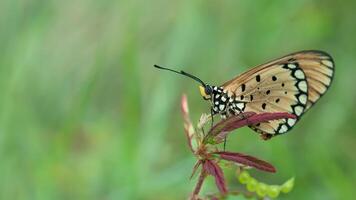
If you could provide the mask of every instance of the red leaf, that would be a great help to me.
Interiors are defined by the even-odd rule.
[[[295,115],[285,112],[277,112],[271,113],[265,112],[267,113],[262,113],[254,115],[247,119],[248,123],[248,125],[252,125],[258,123],[265,122],[273,120],[283,119],[288,118],[296,119],[297,118]]]
[[[227,193],[227,189],[226,186],[223,172],[219,165],[217,165],[214,161],[208,160],[206,160],[203,164],[203,170],[207,172],[209,174],[215,177],[215,181],[216,185],[218,188],[220,192],[220,193],[225,194]]]
[[[251,156],[239,153],[231,152],[216,152],[213,154],[218,154],[220,157],[222,159],[235,162],[238,163],[248,166],[253,167],[257,169],[269,172],[271,172],[275,173],[277,171],[276,170],[273,165],[267,162]]]
[[[253,112],[246,112],[238,115],[234,115],[226,119],[221,121],[211,128],[208,134],[209,137],[213,137],[214,138],[214,142],[217,143],[222,142],[228,133],[234,130],[242,127],[245,126],[251,125],[263,122],[267,122],[273,120],[283,119],[288,118],[296,118],[296,116],[292,114],[285,112],[267,113],[263,113],[257,114]],[[208,138],[207,141],[209,141]]]
[[[230,131],[247,125],[246,123],[246,119],[250,118],[252,116],[256,114],[253,112],[246,112],[238,115],[234,115],[224,120],[222,120],[212,127],[209,131],[208,135],[211,136],[215,136],[222,132]]]

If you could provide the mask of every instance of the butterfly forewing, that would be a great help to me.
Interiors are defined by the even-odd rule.
[[[297,54],[296,58],[300,64],[300,66],[303,70],[307,76],[308,88],[308,100],[307,109],[309,109],[327,90],[331,84],[334,73],[334,64],[333,60],[330,55],[326,53],[318,51],[307,51],[299,53],[301,55]]]
[[[288,112],[296,115],[298,119],[287,119],[277,120],[266,123],[256,124],[250,128],[260,133],[266,133],[272,135],[284,133],[291,129],[296,123],[305,111],[312,105],[324,94],[331,83],[334,71],[334,64],[331,57],[326,53],[318,51],[303,51],[292,54],[286,56],[256,67],[238,76],[222,85],[225,91],[234,94],[237,98],[246,103],[244,112],[249,111],[258,112]]]

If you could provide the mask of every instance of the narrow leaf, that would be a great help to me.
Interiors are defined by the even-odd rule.
[[[214,136],[223,131],[226,131],[234,127],[236,127],[238,128],[246,125],[246,121],[244,124],[243,121],[245,120],[256,114],[257,113],[251,112],[246,112],[238,115],[233,115],[230,117],[224,120],[222,120],[215,125],[211,128],[208,134],[210,134]]]
[[[183,93],[181,100],[181,109],[184,121],[184,129],[188,144],[189,147],[192,152],[194,153],[196,148],[196,144],[194,144],[195,140],[195,131],[192,123],[189,116],[189,111],[188,107],[187,96],[184,94]]]
[[[206,142],[209,142],[212,137],[215,143],[219,143],[223,141],[223,140],[227,135],[230,132],[241,127],[269,121],[274,120],[289,118],[296,118],[296,116],[292,114],[284,112],[268,113],[263,113],[257,114],[253,112],[246,112],[238,115],[234,115],[226,119],[221,121],[211,128],[208,133],[207,136]]]
[[[259,159],[252,156],[247,155],[239,153],[231,152],[217,152],[213,153],[216,154],[220,156],[220,158],[226,160],[252,167],[253,167],[260,170],[274,173],[277,171],[276,170],[273,165],[265,161]]]
[[[203,164],[203,170],[207,172],[209,174],[213,176],[214,176],[216,185],[218,188],[220,192],[220,193],[225,194],[227,193],[227,188],[226,186],[223,172],[219,165],[217,165],[214,161],[210,160],[206,160]]]
[[[243,119],[246,119],[256,114],[253,112],[245,112],[245,113],[237,115],[234,115],[224,120],[222,120],[220,121],[211,128],[208,133],[204,139],[204,143],[210,143],[212,140],[214,143],[218,143],[222,142],[228,132],[230,126],[230,130],[232,126],[233,126],[238,128],[247,125],[243,123]],[[219,137],[220,134],[226,135],[223,137]]]
[[[191,177],[190,175],[190,179],[192,179],[200,165],[202,164],[201,160],[198,160],[194,166],[192,172]]]

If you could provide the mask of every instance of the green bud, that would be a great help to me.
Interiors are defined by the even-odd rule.
[[[279,196],[280,190],[280,186],[276,185],[269,185],[267,188],[267,195],[272,198],[277,198]]]
[[[249,178],[251,179],[247,182],[247,190],[251,192],[252,192],[256,191],[258,182],[253,178]]]
[[[287,181],[281,186],[281,190],[283,193],[287,193],[291,191],[294,185],[294,177],[292,178]]]
[[[261,183],[261,182],[257,184],[257,192],[256,192],[258,196],[263,197],[265,197],[267,193],[267,185],[265,183]]]
[[[242,171],[239,175],[238,180],[241,182],[239,183],[245,184],[249,182],[251,178],[248,172],[246,171]]]

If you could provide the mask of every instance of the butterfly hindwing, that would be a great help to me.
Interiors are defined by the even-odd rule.
[[[246,104],[244,112],[251,111],[258,113],[265,112],[288,112],[296,115],[298,119],[288,119],[276,120],[266,123],[257,124],[250,127],[254,130],[260,133],[272,135],[285,133],[293,127],[305,111],[312,105],[325,93],[331,82],[334,71],[334,64],[331,57],[327,54],[319,51],[302,51],[281,58],[256,67],[242,74],[222,85],[225,91],[233,94]]]

